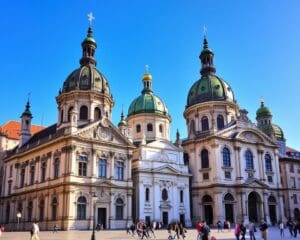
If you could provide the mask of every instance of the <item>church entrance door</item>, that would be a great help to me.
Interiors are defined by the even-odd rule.
[[[232,224],[234,221],[234,215],[233,204],[225,204],[225,219],[231,222]]]
[[[260,220],[259,210],[261,202],[260,199],[259,195],[255,192],[251,192],[248,197],[248,211],[249,221],[254,222],[259,222]]]
[[[98,219],[97,223],[101,225],[100,226],[104,229],[106,229],[106,208],[98,208]]]
[[[271,222],[274,226],[277,222],[276,207],[276,205],[269,205],[269,209],[270,219]]]
[[[212,205],[204,205],[204,214],[205,220],[207,223],[208,224],[212,224],[213,222],[213,210]]]
[[[162,214],[163,222],[164,226],[167,226],[169,223],[168,216],[168,212],[163,212]]]

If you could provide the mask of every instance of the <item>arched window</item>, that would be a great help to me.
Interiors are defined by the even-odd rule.
[[[232,194],[228,193],[224,196],[224,201],[231,202],[235,201],[234,200],[234,196],[233,198]]]
[[[209,163],[208,150],[204,149],[201,151],[201,168],[209,168]]]
[[[202,202],[205,203],[211,203],[213,201],[211,197],[212,196],[206,195],[204,197],[203,195]]]
[[[71,112],[73,111],[73,107],[71,106],[68,111],[68,122],[72,121],[71,120]]]
[[[138,124],[136,126],[136,131],[137,133],[141,132],[141,126],[142,125]]]
[[[276,204],[276,198],[275,197],[271,195],[270,197],[269,195],[268,202],[270,204]]]
[[[153,125],[150,123],[148,123],[147,126],[147,131],[153,131]]]
[[[77,219],[80,220],[85,220],[86,218],[86,207],[87,201],[85,197],[84,196],[80,196],[77,201]]]
[[[224,117],[222,115],[218,115],[217,118],[217,128],[220,130],[224,128]]]
[[[253,156],[252,152],[249,150],[247,150],[245,154],[246,164],[246,169],[248,170],[252,170],[254,169]]]
[[[32,221],[32,217],[33,203],[34,202],[30,201],[28,203],[27,218],[30,223]]]
[[[166,189],[163,189],[162,192],[162,200],[166,201],[167,199],[168,201],[168,193]]]
[[[124,204],[122,199],[120,198],[119,197],[116,201],[116,219],[118,220],[122,220],[123,218],[123,208]]]
[[[41,201],[40,199],[39,206],[39,221],[43,221],[44,219],[44,215],[45,203],[43,198]]]
[[[59,158],[56,158],[54,161],[54,178],[58,178],[59,176],[59,168],[60,162]]]
[[[162,133],[163,133],[163,125],[161,123],[159,126],[159,132]]]
[[[64,121],[63,116],[64,118],[64,112],[65,111],[61,110],[60,122],[63,123]]]
[[[52,201],[52,220],[56,220],[57,216],[57,208],[58,202],[56,197],[54,197]]]
[[[268,154],[265,154],[265,162],[266,172],[272,172],[272,163],[270,154],[266,153]]]
[[[81,120],[87,120],[88,118],[88,110],[87,106],[84,105],[80,107],[80,117],[79,115],[80,119]]]
[[[223,150],[223,166],[226,167],[231,167],[230,151],[229,150],[227,147],[224,147]]]
[[[101,119],[101,111],[97,106],[94,110],[94,120],[96,121]]]
[[[149,188],[146,188],[145,191],[145,199],[148,203],[150,197],[150,195],[149,197],[150,193]]]
[[[203,117],[202,117],[201,121],[202,131],[206,131],[209,130],[209,122],[207,117],[205,116]]]

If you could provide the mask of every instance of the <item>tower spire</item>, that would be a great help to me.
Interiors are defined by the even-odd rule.
[[[80,64],[83,65],[92,65],[96,66],[97,63],[95,57],[95,51],[97,47],[96,41],[95,40],[93,36],[92,22],[95,18],[92,13],[89,13],[88,16],[89,25],[88,29],[87,36],[83,41],[81,45],[82,45],[82,57],[80,60]]]
[[[204,37],[203,42],[203,49],[201,52],[200,56],[199,56],[202,66],[200,73],[204,76],[209,75],[214,75],[216,71],[216,70],[213,63],[214,54],[212,50],[208,47],[207,34],[207,29],[205,26],[203,32]]]
[[[146,71],[144,75],[143,74],[143,79],[142,79],[144,87],[142,93],[147,92],[152,92],[152,76],[149,72],[149,65],[145,65],[145,71]]]

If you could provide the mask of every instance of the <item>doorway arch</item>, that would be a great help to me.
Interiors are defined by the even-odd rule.
[[[211,197],[212,196],[206,195],[205,196],[204,195],[202,199],[204,214],[204,219],[207,223],[209,225],[213,223],[213,209],[212,204],[213,206],[213,201]]]
[[[272,196],[269,196],[268,200],[269,210],[269,214],[271,223],[274,225],[277,223],[277,219],[276,206],[276,199],[275,197],[271,195]]]
[[[248,196],[248,213],[249,221],[254,222],[259,222],[261,218],[261,210],[260,212],[261,206],[261,199],[258,193],[256,192],[251,192]]]
[[[225,220],[226,220],[232,223],[235,222],[234,219],[234,196],[233,198],[232,194],[228,193],[226,194],[225,194],[224,198]]]

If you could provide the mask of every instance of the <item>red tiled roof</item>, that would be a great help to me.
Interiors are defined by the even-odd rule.
[[[299,151],[287,146],[286,147],[286,152],[299,152]]]
[[[12,121],[9,121],[0,127],[0,134],[4,134],[5,135],[10,139],[20,140],[21,123],[20,122],[11,120]],[[45,127],[37,125],[31,125],[31,127],[30,131],[32,135],[40,131],[45,128]]]

